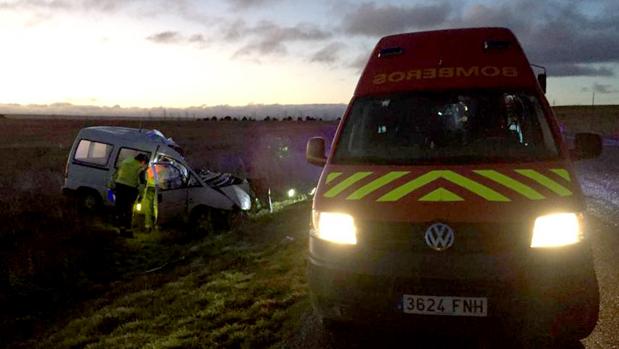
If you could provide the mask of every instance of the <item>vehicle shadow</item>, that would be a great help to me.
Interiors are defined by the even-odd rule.
[[[329,345],[325,346],[333,349],[340,348],[472,348],[508,348],[512,349],[527,348],[577,349],[584,349],[583,344],[578,341],[571,341],[559,344],[554,344],[541,341],[523,341],[519,338],[503,334],[489,332],[484,334],[468,334],[455,336],[451,335],[419,333],[399,330],[375,329],[359,327],[345,327],[335,329],[325,330],[325,336]]]

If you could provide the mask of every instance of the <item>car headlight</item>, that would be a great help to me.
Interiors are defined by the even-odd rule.
[[[313,224],[314,226],[313,233],[317,238],[339,244],[344,244],[355,245],[357,242],[357,230],[352,216],[344,213],[326,212],[313,211]]]
[[[531,248],[559,247],[574,244],[579,242],[583,239],[582,224],[583,219],[582,214],[572,213],[556,213],[537,217],[534,224]]]

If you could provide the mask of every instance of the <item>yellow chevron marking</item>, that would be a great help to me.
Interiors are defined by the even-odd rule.
[[[511,200],[490,188],[454,172],[450,170],[434,170],[418,177],[411,181],[389,192],[378,199],[379,202],[390,202],[397,201],[415,190],[428,184],[440,178],[445,179],[470,191],[480,196],[489,201],[507,202]]]
[[[325,197],[331,198],[336,196],[340,193],[348,188],[355,183],[372,174],[372,172],[358,172],[345,179],[336,185],[324,194]]]
[[[327,175],[326,182],[324,183],[328,184],[334,180],[342,174],[342,172],[332,172]]]
[[[464,199],[456,194],[446,189],[442,188],[438,188],[419,199],[419,201],[440,201],[449,202],[460,201],[464,201]]]
[[[567,181],[571,182],[571,178],[569,172],[565,169],[558,168],[556,169],[550,169],[550,171],[556,174],[561,177]]]
[[[522,195],[531,200],[540,200],[545,198],[544,196],[532,188],[516,180],[497,171],[493,170],[475,170],[474,172],[482,176],[492,180]]]
[[[347,197],[348,200],[357,200],[361,199],[367,195],[399,178],[408,174],[408,171],[393,171],[365,185],[357,190]]]
[[[549,189],[560,196],[571,196],[572,192],[571,191],[555,181],[549,178],[534,170],[530,169],[518,169],[514,171],[533,180]]]

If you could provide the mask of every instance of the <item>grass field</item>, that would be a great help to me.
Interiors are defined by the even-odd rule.
[[[165,233],[142,235],[131,241],[129,246],[135,253],[123,280],[117,281],[100,297],[85,304],[81,310],[57,322],[43,341],[21,343],[25,347],[34,346],[54,348],[173,348],[236,347],[245,348],[266,347],[277,344],[296,326],[297,312],[307,307],[306,284],[303,273],[306,232],[309,223],[308,206],[307,202],[292,205],[274,214],[258,217],[236,230],[193,243],[180,245],[165,243]]]
[[[308,190],[315,184],[321,169],[307,164],[304,159],[305,142],[312,136],[332,137],[336,124],[332,122],[139,121],[119,120],[39,120],[0,118],[0,155],[4,161],[0,171],[0,215],[5,227],[0,233],[0,327],[0,345],[80,348],[128,347],[261,347],[281,344],[294,329],[298,312],[308,308],[304,273],[304,260],[310,211],[309,202],[295,204],[272,215],[262,213],[234,231],[202,239],[188,239],[181,229],[123,239],[118,238],[104,220],[79,215],[60,194],[67,154],[75,136],[81,127],[105,124],[159,129],[185,149],[191,166],[265,178],[279,197],[289,188]],[[595,107],[556,107],[556,113],[569,133],[592,130],[608,137],[619,134],[619,106]]]

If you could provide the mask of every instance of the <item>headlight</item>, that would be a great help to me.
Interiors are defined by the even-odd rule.
[[[356,232],[356,228],[353,217],[349,214],[329,212],[324,212],[314,211],[313,213],[314,235],[319,238],[333,243],[354,245],[357,243]]]
[[[579,242],[583,239],[582,226],[582,214],[570,213],[558,213],[541,216],[535,219],[531,243],[531,247],[535,248],[554,247],[559,247],[574,244]]]

